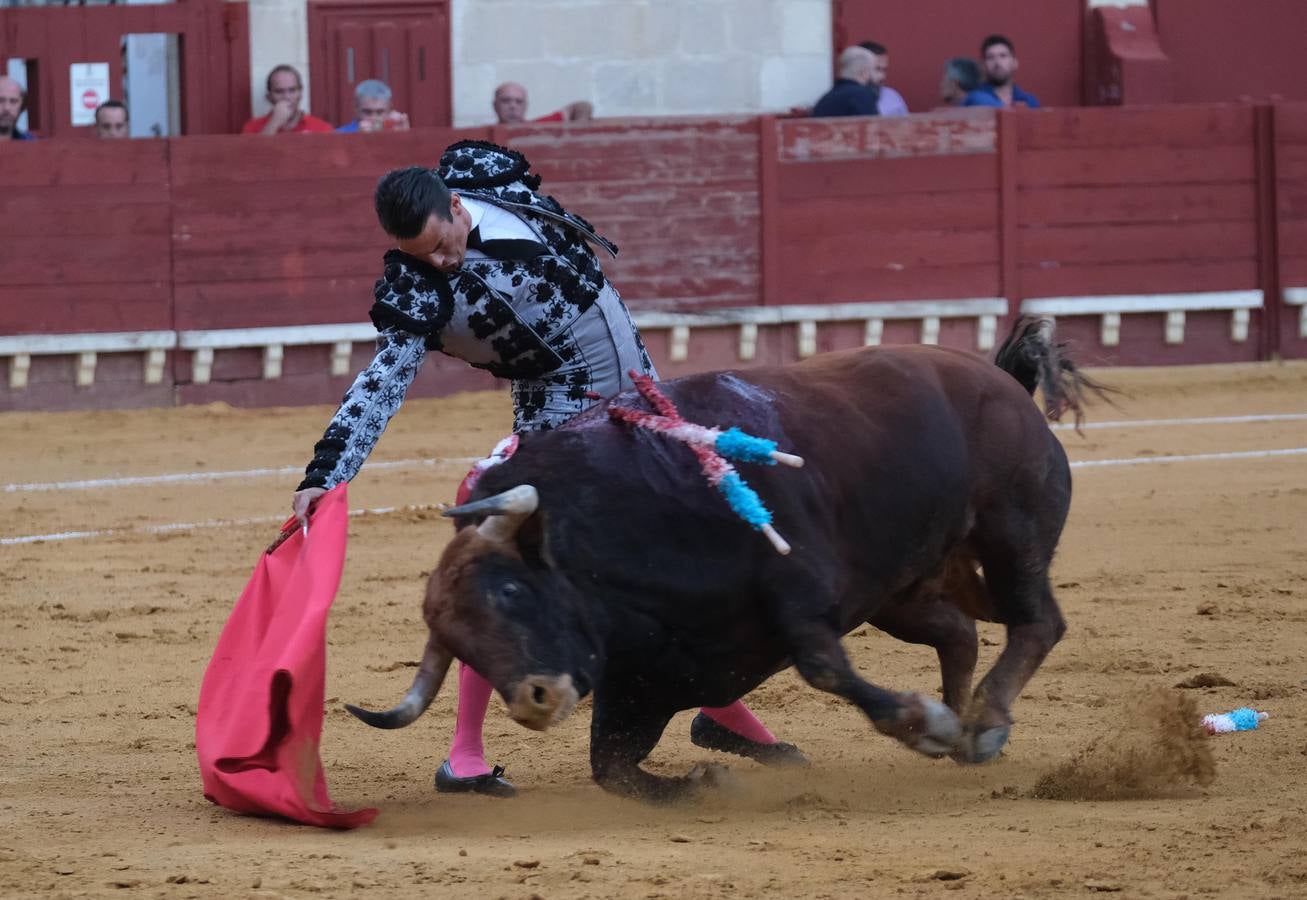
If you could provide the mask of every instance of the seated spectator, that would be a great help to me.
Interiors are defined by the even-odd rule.
[[[339,133],[373,133],[381,131],[408,130],[410,125],[407,115],[392,108],[392,91],[384,82],[374,79],[361,81],[354,90],[355,120],[336,129]]]
[[[1001,105],[995,96],[979,91],[983,76],[982,70],[977,62],[969,58],[959,57],[951,59],[946,62],[940,89],[941,101],[944,105],[952,106]]]
[[[872,83],[878,90],[877,110],[880,116],[899,116],[909,114],[909,110],[903,97],[896,90],[885,85],[889,63],[888,52],[884,46],[872,41],[867,41],[858,45],[873,53],[874,59]]]
[[[300,110],[303,94],[302,79],[299,72],[292,66],[282,64],[272,69],[266,80],[266,98],[272,109],[266,115],[249,120],[243,127],[241,133],[271,135],[282,133],[328,133],[334,130],[330,123]]]
[[[26,92],[18,81],[8,76],[0,76],[0,140],[33,140],[34,136],[19,129],[17,123],[25,107],[26,99]]]
[[[858,116],[878,115],[878,95],[873,86],[875,55],[864,47],[855,45],[847,48],[840,53],[837,66],[838,76],[832,88],[818,100],[812,111],[813,117]]]
[[[493,99],[493,107],[499,124],[519,124],[527,121],[526,114],[528,102],[526,89],[520,84],[513,82],[505,82],[496,88]],[[588,101],[581,100],[571,103],[558,110],[530,121],[539,123],[588,121],[593,118],[593,105]]]
[[[94,115],[95,121],[95,134],[97,138],[106,139],[123,139],[130,138],[129,127],[129,113],[127,107],[122,101],[114,100],[107,100],[96,108]]]
[[[998,105],[1006,107],[1019,106],[1037,108],[1041,105],[1035,97],[1019,88],[1011,79],[1019,67],[1012,42],[1004,35],[994,34],[986,38],[982,44],[981,55],[987,83],[981,86],[980,90],[993,96],[999,101]]]

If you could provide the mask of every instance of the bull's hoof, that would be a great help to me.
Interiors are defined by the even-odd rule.
[[[877,725],[883,732],[896,738],[919,753],[934,758],[939,758],[952,752],[962,737],[962,725],[956,714],[941,702],[919,694],[910,694],[905,696],[904,710],[896,721],[886,726]]]
[[[692,743],[699,747],[742,756],[770,766],[805,766],[810,764],[808,758],[793,744],[778,741],[769,745],[748,739],[726,728],[700,712],[691,723],[690,735]]]
[[[962,764],[978,764],[986,762],[998,756],[1006,743],[1010,732],[1010,725],[1000,725],[981,730],[968,729],[951,755],[954,760]]]
[[[726,766],[714,763],[701,763],[695,765],[686,776],[686,781],[698,791],[715,790],[729,790],[738,789],[740,785],[739,780]]]

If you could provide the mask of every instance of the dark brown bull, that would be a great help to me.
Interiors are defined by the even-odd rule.
[[[784,557],[733,515],[684,446],[610,421],[604,403],[555,431],[524,435],[516,456],[485,473],[470,502],[450,513],[484,519],[457,532],[430,578],[423,611],[430,635],[419,672],[404,702],[386,713],[350,709],[369,724],[392,729],[412,722],[432,701],[453,658],[463,659],[495,684],[518,723],[541,730],[565,717],[581,697],[594,690],[591,755],[594,778],[608,790],[652,800],[676,799],[703,783],[702,774],[670,779],[640,769],[673,714],[686,708],[727,705],[791,663],[811,685],[857,704],[878,730],[925,754],[974,763],[995,757],[1008,738],[1011,704],[1065,630],[1047,575],[1070,503],[1071,481],[1065,454],[1030,398],[1042,386],[1050,419],[1070,408],[1079,420],[1082,391],[1095,388],[1053,343],[1051,320],[1019,321],[992,365],[966,353],[927,347],[873,348],[820,356],[795,365],[691,376],[661,386],[689,421],[744,428],[806,458],[803,470],[744,465],[740,470],[768,504],[794,552]],[[865,621],[904,641],[934,646],[943,672],[943,701],[875,686],[853,671],[839,638]],[[976,618],[1006,624],[1008,641],[994,666],[971,693],[977,655]],[[643,402],[630,392],[608,402],[632,406]]]

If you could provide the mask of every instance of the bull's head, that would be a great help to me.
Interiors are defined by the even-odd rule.
[[[390,711],[376,713],[350,706],[350,711],[367,723],[382,728],[399,728],[414,721],[432,702],[454,657],[462,660],[487,679],[503,695],[514,721],[540,731],[562,720],[590,690],[602,657],[594,625],[582,607],[580,595],[547,559],[537,489],[525,484],[491,497],[446,510],[445,516],[486,516],[478,527],[461,529],[447,547],[429,580],[423,614],[431,632],[419,671],[405,699]]]

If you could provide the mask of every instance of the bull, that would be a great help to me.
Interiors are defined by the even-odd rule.
[[[675,801],[719,780],[719,767],[699,767],[682,777],[662,777],[640,768],[675,712],[729,704],[790,664],[810,686],[842,697],[862,710],[877,730],[928,756],[978,764],[997,755],[1009,736],[1012,703],[1066,629],[1048,573],[1069,508],[1072,482],[1065,452],[1045,422],[1071,410],[1079,423],[1083,400],[1103,389],[1080,371],[1054,340],[1051,320],[1018,320],[991,364],[972,354],[925,346],[870,348],[827,354],[791,365],[694,375],[660,385],[688,421],[739,426],[806,457],[800,470],[744,465],[742,472],[770,506],[793,551],[784,557],[741,521],[701,476],[686,446],[609,420],[607,405],[641,403],[633,391],[608,399],[554,431],[524,434],[515,456],[484,474],[468,502],[447,512],[461,524],[430,577],[422,611],[430,632],[419,670],[403,702],[384,713],[349,707],[363,721],[381,728],[405,727],[430,706],[454,657],[472,666],[495,686],[517,723],[541,731],[565,718],[581,698],[593,692],[590,762],[595,781],[610,792],[651,801]],[[901,640],[934,647],[941,668],[942,700],[874,685],[853,670],[840,638],[865,622]],[[1005,625],[1006,645],[974,691],[978,619]],[[1043,416],[1031,399],[1037,386],[1045,396]]]

